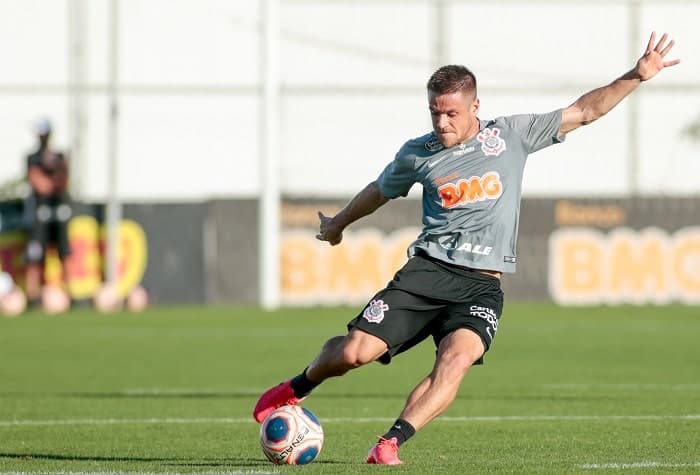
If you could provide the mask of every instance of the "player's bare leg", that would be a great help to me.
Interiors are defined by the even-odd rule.
[[[367,463],[395,465],[403,463],[398,457],[399,446],[429,422],[444,412],[455,399],[460,385],[469,368],[483,355],[485,349],[480,337],[470,330],[459,329],[444,338],[440,343],[435,364],[431,373],[419,383],[409,396],[400,417],[392,427],[368,453]]]
[[[312,362],[306,370],[306,376],[312,381],[319,383],[330,377],[341,376],[350,370],[364,365],[374,361],[387,351],[387,346],[385,342],[377,337],[357,329],[353,329],[346,335],[332,338],[325,343],[320,353]]]
[[[27,298],[28,301],[33,304],[39,304],[41,296],[43,266],[41,264],[31,263],[26,266],[25,283]]]
[[[469,368],[482,356],[485,350],[482,340],[476,333],[466,329],[459,329],[447,336],[441,341],[433,370],[410,394],[400,418],[408,421],[417,431],[444,412],[455,399],[460,385]]]
[[[323,346],[319,354],[303,372],[294,378],[267,390],[259,399],[253,411],[253,416],[257,422],[261,422],[275,409],[284,405],[296,405],[302,400],[317,386],[330,377],[340,376],[353,369],[374,361],[387,351],[387,344],[379,338],[357,329],[353,329],[347,335],[334,337],[328,340]]]

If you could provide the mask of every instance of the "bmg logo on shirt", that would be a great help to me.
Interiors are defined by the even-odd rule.
[[[455,183],[447,183],[438,187],[438,193],[444,208],[453,208],[460,205],[472,203],[489,199],[497,199],[502,195],[503,188],[499,173],[491,171],[480,177],[476,176],[459,180]]]

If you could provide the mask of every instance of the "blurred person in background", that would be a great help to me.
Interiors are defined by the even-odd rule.
[[[645,81],[680,61],[664,59],[674,44],[665,34],[658,40],[653,32],[644,53],[631,70],[604,86],[582,95],[567,107],[542,114],[520,114],[488,120],[480,120],[476,78],[464,65],[446,65],[436,70],[427,83],[428,103],[434,131],[406,142],[377,179],[366,186],[336,216],[328,217],[319,212],[320,230],[317,239],[339,245],[345,227],[377,210],[391,199],[405,196],[416,182],[423,186],[423,231],[409,248],[409,260],[384,290],[380,290],[347,326],[348,334],[328,339],[318,354],[300,374],[264,392],[253,409],[253,417],[260,423],[277,407],[298,404],[322,382],[374,361],[388,365],[392,358],[432,336],[437,349],[433,370],[411,391],[397,420],[369,451],[366,461],[371,464],[400,465],[399,447],[451,405],[469,368],[482,362],[497,332],[503,307],[501,274],[516,272],[516,242],[524,167],[529,154],[562,141],[569,133],[604,116]]]
[[[27,199],[25,215],[28,219],[28,238],[25,255],[26,263],[26,289],[28,302],[33,305],[40,303],[44,281],[44,268],[47,246],[55,245],[62,266],[62,284],[67,287],[66,259],[70,252],[68,237],[68,224],[72,215],[71,203],[68,191],[69,168],[67,159],[64,154],[53,149],[51,143],[52,123],[44,117],[34,124],[34,131],[37,137],[37,150],[27,156],[27,178],[30,188],[30,193]]]

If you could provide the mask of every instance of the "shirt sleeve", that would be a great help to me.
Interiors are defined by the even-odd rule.
[[[415,155],[409,154],[405,152],[405,148],[402,148],[397,154],[394,160],[388,164],[379,176],[377,182],[382,195],[388,198],[396,198],[400,196],[406,196],[415,182],[416,184],[415,159]]]
[[[523,114],[510,116],[505,118],[506,123],[520,135],[526,147],[528,153],[532,153],[551,145],[563,142],[566,136],[559,136],[559,131],[561,123],[562,113],[561,108],[551,112],[542,114]]]

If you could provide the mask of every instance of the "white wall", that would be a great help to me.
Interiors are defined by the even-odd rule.
[[[288,195],[349,196],[374,178],[404,141],[430,130],[424,90],[426,80],[436,66],[436,44],[444,40],[443,60],[465,64],[478,75],[483,118],[513,113],[550,110],[568,105],[583,92],[606,83],[633,66],[652,28],[671,32],[678,42],[671,55],[685,61],[635,92],[636,105],[626,102],[604,119],[570,135],[565,144],[538,153],[529,160],[524,187],[526,195],[622,195],[629,191],[630,126],[638,126],[638,186],[643,193],[697,193],[700,188],[700,143],[682,136],[681,131],[700,116],[700,62],[693,60],[700,38],[696,24],[700,14],[700,1],[642,1],[638,15],[640,38],[631,42],[633,20],[627,2],[539,1],[533,3],[458,1],[446,5],[442,37],[436,36],[436,12],[433,2],[423,0],[358,2],[331,0],[282,0],[281,186]],[[119,78],[120,82],[119,191],[126,200],[186,200],[255,195],[259,192],[259,1],[251,0],[120,0]],[[23,156],[33,144],[29,126],[36,117],[50,115],[56,124],[55,142],[64,149],[72,146],[74,109],[71,93],[71,10],[80,9],[85,14],[83,79],[84,117],[79,135],[84,139],[82,159],[76,157],[80,187],[74,191],[85,199],[105,198],[108,112],[109,0],[0,0],[0,158],[0,183],[23,174]]]
[[[66,55],[67,55],[65,1],[17,0],[0,0],[0,90],[0,183],[24,174],[23,154],[33,146],[33,138],[29,132],[34,121],[42,114],[50,115],[61,122],[65,121],[67,112],[67,98],[61,87],[67,80]],[[56,138],[57,143],[66,145],[66,129],[57,123]]]

